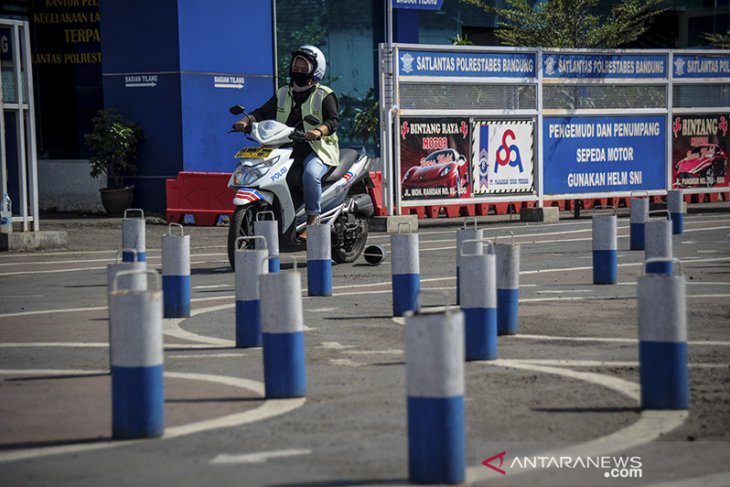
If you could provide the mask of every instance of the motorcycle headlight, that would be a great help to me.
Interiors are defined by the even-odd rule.
[[[251,185],[252,184],[268,173],[272,166],[278,162],[279,156],[273,158],[253,165],[248,161],[239,163],[239,165],[234,172],[233,176],[234,180],[234,185],[243,186]]]

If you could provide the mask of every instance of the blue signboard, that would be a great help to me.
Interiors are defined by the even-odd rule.
[[[532,53],[464,53],[402,50],[399,54],[399,73],[403,76],[469,77],[479,77],[484,78],[503,77],[514,78],[535,77],[536,54]]]
[[[674,56],[673,65],[673,76],[676,79],[693,78],[730,78],[730,56],[689,55],[677,55]]]
[[[666,184],[666,118],[662,116],[618,116],[614,117],[575,117],[545,118],[542,124],[544,191],[545,195],[615,192],[664,189]]]
[[[392,0],[392,4],[393,8],[421,9],[426,10],[440,10],[442,6],[443,0]]]
[[[548,79],[563,78],[612,79],[623,78],[637,79],[656,78],[667,78],[667,55],[638,55],[618,54],[614,55],[592,54],[572,54],[544,53],[543,58],[543,77]]]

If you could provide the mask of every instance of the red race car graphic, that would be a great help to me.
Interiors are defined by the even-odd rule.
[[[726,179],[728,158],[726,153],[716,144],[705,144],[693,146],[687,152],[686,156],[677,163],[674,169],[676,176],[677,187],[692,187],[703,186],[710,187],[716,184],[726,184]]]
[[[421,197],[459,197],[466,192],[468,182],[466,158],[453,149],[442,149],[433,152],[421,160],[420,166],[411,167],[405,174],[402,181],[402,187],[406,195]]]

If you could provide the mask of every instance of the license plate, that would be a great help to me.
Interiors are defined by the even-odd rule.
[[[261,159],[265,159],[269,156],[272,151],[272,148],[260,147],[255,148],[251,147],[247,147],[239,150],[234,157],[237,158]]]

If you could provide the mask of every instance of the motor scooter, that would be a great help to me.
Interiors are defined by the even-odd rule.
[[[238,164],[227,185],[236,192],[233,201],[236,208],[230,221],[228,237],[228,256],[231,267],[235,267],[235,250],[253,245],[250,240],[236,241],[240,236],[252,236],[254,232],[253,226],[260,212],[273,212],[279,227],[279,243],[281,252],[294,252],[306,249],[305,242],[297,236],[306,228],[306,215],[301,187],[301,164],[295,164],[292,154],[294,141],[306,140],[301,126],[291,127],[273,120],[252,123],[247,138],[258,143],[259,147],[244,147],[235,154]],[[330,225],[332,232],[332,258],[337,263],[354,262],[361,254],[365,246],[368,234],[368,218],[374,214],[374,204],[366,189],[374,185],[368,176],[372,162],[363,148],[346,148],[340,150],[340,165],[330,169],[322,179],[321,213],[319,223]],[[229,112],[237,116],[246,113],[242,106],[237,105],[230,108]],[[312,125],[320,125],[319,120],[309,115],[305,120]],[[230,132],[242,132],[234,129]]]

